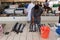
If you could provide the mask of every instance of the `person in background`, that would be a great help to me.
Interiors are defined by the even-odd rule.
[[[26,7],[24,8],[28,8],[28,4],[29,5],[27,2],[24,6]]]
[[[48,9],[49,5],[48,0],[46,0],[44,4],[45,11],[47,11],[48,13]]]
[[[43,7],[42,6],[42,3],[40,2],[39,6]]]
[[[38,28],[40,28],[41,20],[41,14],[43,13],[43,9],[40,7],[39,6],[37,3],[32,9],[31,14],[31,22],[30,26],[31,24],[30,28],[30,32],[34,31],[33,30],[32,24],[33,25],[37,24],[38,26]],[[36,30],[35,29],[35,31],[36,31]]]
[[[29,4],[27,3],[23,6],[25,7],[24,12],[27,16],[28,13],[28,10],[27,9]]]
[[[27,17],[28,23],[31,21],[31,9],[35,6],[34,1],[32,2],[28,5],[27,11],[28,13]]]

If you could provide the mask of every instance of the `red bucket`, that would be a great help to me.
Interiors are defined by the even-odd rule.
[[[40,31],[41,29],[41,37],[44,38],[48,38],[49,36],[50,29],[49,26],[41,26]]]

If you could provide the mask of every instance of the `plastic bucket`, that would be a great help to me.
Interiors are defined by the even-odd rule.
[[[41,26],[40,31],[41,29],[41,37],[44,38],[48,38],[49,36],[50,29],[49,26]]]

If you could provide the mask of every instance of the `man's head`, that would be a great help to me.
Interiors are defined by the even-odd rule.
[[[34,8],[35,11],[38,11],[39,9],[39,5],[35,5]]]
[[[45,0],[45,2],[48,2],[48,0]]]
[[[39,5],[35,5],[34,8],[36,10],[40,9],[39,8]]]

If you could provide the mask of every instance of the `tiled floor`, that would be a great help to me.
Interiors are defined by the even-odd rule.
[[[15,32],[10,32],[9,35],[4,35],[0,37],[0,40],[57,40],[58,37],[55,32],[51,30],[49,36],[49,37],[50,38],[46,39],[41,38],[40,33],[38,32],[29,32],[29,24],[26,23],[26,25],[24,29],[23,33],[16,34]]]

